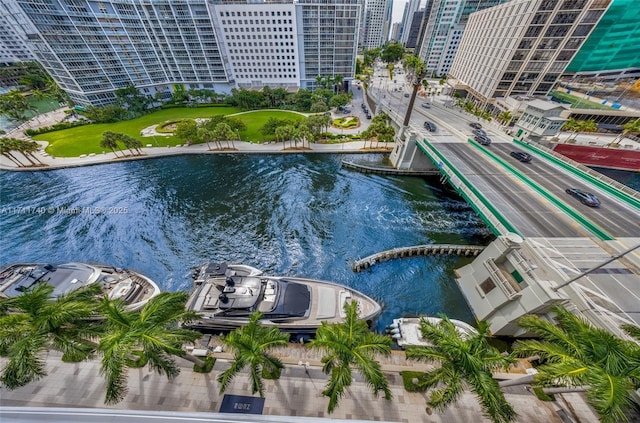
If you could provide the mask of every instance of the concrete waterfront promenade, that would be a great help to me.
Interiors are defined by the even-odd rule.
[[[265,401],[263,415],[282,416],[278,421],[295,422],[301,417],[412,423],[486,422],[476,399],[470,392],[466,392],[458,403],[442,412],[426,409],[426,396],[422,393],[410,393],[404,389],[400,373],[401,369],[424,370],[425,364],[405,361],[403,352],[395,350],[392,356],[381,360],[383,369],[387,375],[393,395],[393,401],[387,401],[382,397],[376,398],[358,374],[354,371],[354,383],[346,391],[336,410],[330,415],[325,411],[329,400],[321,394],[329,377],[321,371],[320,353],[301,345],[294,344],[276,353],[286,365],[280,380],[265,380]],[[204,413],[213,418],[220,408],[222,398],[216,378],[219,372],[228,368],[231,355],[225,352],[212,354],[218,358],[212,372],[208,374],[193,373],[187,361],[176,359],[182,371],[172,382],[146,368],[128,370],[128,393],[122,402],[112,406],[104,405],[105,383],[99,371],[100,364],[97,359],[79,363],[63,363],[58,353],[49,353],[46,359],[48,376],[13,392],[0,387],[0,421],[2,421],[2,407],[55,407],[176,412],[187,413]],[[598,422],[597,416],[584,401],[584,397],[579,394],[556,395],[556,402],[542,402],[523,386],[507,388],[506,397],[520,415],[518,422],[533,423],[562,423],[565,415],[577,422]],[[243,371],[233,381],[225,394],[252,396],[247,372]],[[254,421],[247,415],[247,421]]]
[[[312,153],[365,153],[388,152],[394,147],[393,143],[374,145],[375,149],[370,147],[371,143],[363,141],[354,141],[333,144],[315,143],[306,144],[303,148],[300,143],[297,148],[291,148],[292,142],[253,143],[238,141],[233,141],[231,149],[219,150],[210,150],[206,144],[198,144],[189,146],[169,147],[145,147],[141,149],[143,155],[122,157],[125,154],[131,154],[127,151],[118,152],[119,158],[111,151],[100,154],[83,155],[79,157],[53,157],[45,153],[44,148],[46,142],[36,141],[44,147],[34,155],[44,164],[40,166],[26,167],[19,168],[5,156],[0,156],[0,169],[14,171],[27,171],[50,170],[65,168],[147,159],[193,154],[289,154]],[[65,116],[64,109],[60,109],[55,111],[43,114],[31,120],[28,127],[34,128],[49,126],[62,120]],[[21,139],[29,139],[23,132],[27,125],[16,128],[5,136]],[[354,133],[354,130],[336,130],[345,134]],[[149,143],[153,143],[150,138]]]

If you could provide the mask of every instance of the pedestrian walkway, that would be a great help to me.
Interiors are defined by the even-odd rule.
[[[43,146],[35,155],[42,165],[37,167],[18,167],[5,156],[0,156],[0,170],[23,171],[47,170],[109,163],[192,154],[277,154],[324,153],[370,153],[389,152],[395,147],[393,143],[374,145],[365,141],[349,141],[342,143],[310,143],[293,148],[291,142],[251,143],[252,142],[233,141],[230,149],[216,150],[210,150],[206,144],[199,144],[188,146],[162,147],[152,147],[148,144],[141,149],[143,155],[121,157],[127,152],[118,152],[119,158],[112,152],[94,153],[77,157],[53,157],[45,152],[46,142],[36,141]],[[8,133],[6,137],[22,139],[31,139],[22,132],[28,127],[33,128],[48,126],[61,121],[66,115],[63,108],[55,111],[43,114],[33,119]],[[359,128],[348,130],[332,129],[333,132],[346,135],[358,133],[366,127],[368,123]]]
[[[265,380],[265,403],[263,414],[294,417],[283,421],[296,421],[295,417],[329,417],[336,419],[416,423],[485,422],[476,398],[467,391],[458,403],[442,412],[427,409],[425,393],[409,393],[404,389],[399,372],[400,368],[420,370],[422,365],[414,366],[404,361],[403,352],[396,352],[384,366],[393,396],[393,401],[375,397],[368,386],[355,371],[353,385],[347,388],[335,411],[330,416],[326,411],[328,400],[322,393],[329,378],[321,370],[318,354],[303,346],[293,345],[280,353],[286,363],[282,376],[279,380]],[[52,352],[46,358],[48,375],[39,381],[10,392],[3,388],[0,392],[0,406],[103,408],[126,410],[136,410],[215,413],[219,411],[223,396],[219,392],[220,386],[216,380],[219,373],[229,367],[228,354],[220,353],[212,372],[208,374],[194,373],[187,362],[177,359],[182,371],[172,382],[146,368],[129,370],[127,396],[119,403],[110,407],[104,404],[105,384],[99,370],[99,361],[95,360],[78,363],[63,363],[58,353]],[[541,402],[523,386],[510,388],[505,397],[514,407],[520,417],[518,421],[529,423],[563,423],[560,414],[579,414],[582,423],[599,421],[584,401],[584,396],[572,395],[570,409],[562,402]],[[252,395],[247,371],[242,371],[233,381],[225,394]],[[561,413],[556,412],[562,407]]]

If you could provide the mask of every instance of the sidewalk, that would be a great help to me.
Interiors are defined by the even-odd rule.
[[[188,362],[177,359],[182,371],[173,381],[152,372],[147,368],[129,370],[128,393],[123,401],[113,406],[105,406],[104,401],[105,387],[103,378],[99,372],[99,360],[77,363],[63,363],[56,352],[46,358],[48,375],[41,380],[14,391],[0,390],[0,406],[96,408],[108,408],[124,410],[136,410],[217,413],[224,395],[219,394],[218,374],[229,367],[226,353],[221,354],[210,374],[193,373]],[[354,382],[346,391],[333,414],[328,415],[326,411],[328,399],[322,395],[328,378],[322,371],[317,360],[310,359],[308,368],[299,364],[292,350],[298,349],[302,352],[310,352],[307,348],[293,345],[286,349],[285,368],[279,380],[265,380],[265,415],[318,417],[412,423],[485,422],[476,398],[467,391],[458,403],[442,412],[431,410],[427,415],[425,394],[405,392],[398,368],[383,366],[387,374],[393,396],[393,401],[387,401],[382,397],[376,398],[358,374],[354,370]],[[520,422],[533,423],[563,423],[562,419],[556,411],[562,407],[568,415],[572,413],[563,402],[542,402],[521,386],[512,388],[505,396],[518,413]],[[599,421],[585,402],[582,396],[571,396],[571,409],[579,416],[582,423]],[[247,372],[243,371],[233,381],[225,394],[252,396]],[[296,421],[292,418],[283,421]]]
[[[394,144],[390,143],[372,149],[369,142],[361,141],[352,141],[335,144],[315,143],[305,144],[304,148],[300,143],[298,148],[292,148],[293,142],[253,143],[233,140],[231,149],[217,150],[209,150],[207,144],[199,144],[188,146],[164,147],[141,147],[142,155],[138,156],[116,157],[113,152],[94,153],[77,157],[53,157],[44,152],[47,142],[37,141],[43,148],[34,154],[43,164],[43,166],[33,167],[18,167],[6,157],[0,155],[0,170],[25,171],[47,170],[137,160],[191,154],[264,154],[287,153],[291,154],[310,153],[375,153],[392,151]],[[58,110],[40,115],[8,133],[6,137],[22,139],[31,139],[22,133],[24,129],[29,127],[34,128],[45,126],[49,126],[62,120],[65,115],[63,108]],[[359,133],[368,126],[368,122],[364,122],[361,127],[349,130],[342,130],[333,128],[333,132],[346,135]],[[120,151],[118,155],[131,154],[126,151]]]

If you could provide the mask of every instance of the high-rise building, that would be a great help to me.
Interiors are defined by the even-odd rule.
[[[360,50],[371,50],[383,46],[388,40],[392,16],[392,0],[364,0],[365,4],[362,19],[360,36]]]
[[[393,23],[392,22],[391,32],[389,38],[390,41],[400,42],[400,36],[399,36],[401,28],[401,23],[397,22]]]
[[[132,84],[149,96],[167,97],[176,89],[210,89],[223,94],[236,87],[260,89],[265,86],[293,89],[312,86],[317,75],[342,75],[345,81],[354,77],[357,46],[357,25],[360,19],[361,0],[63,0],[2,0],[16,2],[34,26],[27,36],[34,54],[56,81],[76,103],[83,105],[104,105],[114,102],[116,90]]]
[[[423,8],[413,13],[413,18],[411,22],[411,25],[406,32],[407,36],[404,47],[408,49],[415,49],[420,32],[422,26],[423,18],[426,12]]]
[[[464,88],[473,97],[483,102],[498,97],[547,95],[574,56],[605,12],[611,0],[512,0],[503,4],[471,14],[450,71],[450,82],[456,84],[456,88]]]
[[[32,61],[36,59],[24,41],[24,33],[25,17],[17,7],[16,3],[6,2],[0,2],[0,66],[10,65],[17,62]]]
[[[430,9],[430,13],[425,16],[424,29],[422,33],[417,54],[425,62],[428,73],[440,76],[448,73],[470,14],[479,10],[485,9],[502,3],[507,0],[433,0]]]
[[[399,42],[405,46],[409,34],[415,12],[419,10],[421,2],[421,0],[409,0],[405,5],[403,12],[403,15],[401,23],[400,38]]]
[[[582,46],[567,68],[566,72],[610,78],[640,77],[640,9],[637,0],[614,0],[591,34]]]

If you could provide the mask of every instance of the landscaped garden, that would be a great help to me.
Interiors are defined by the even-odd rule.
[[[352,129],[358,127],[360,124],[359,119],[355,116],[347,116],[339,118],[333,120],[332,122],[333,126],[334,126],[341,129]]]
[[[241,113],[235,107],[220,107],[182,108],[165,109],[130,120],[111,123],[90,124],[42,134],[36,135],[32,139],[50,142],[46,150],[49,155],[60,157],[76,157],[81,155],[94,153],[99,154],[106,150],[99,145],[105,131],[128,135],[139,140],[145,145],[150,144],[156,147],[174,146],[183,144],[186,142],[174,136],[159,135],[147,137],[141,136],[141,131],[154,125],[162,125],[166,122],[174,123],[185,120],[201,118],[205,119],[215,115],[227,115],[239,113],[235,116],[246,125],[246,129],[240,132],[239,136],[242,141],[261,142],[265,141],[265,137],[260,130],[270,117],[295,121],[303,120],[305,116],[295,112],[275,110],[264,110]],[[160,130],[165,132],[167,127]]]

